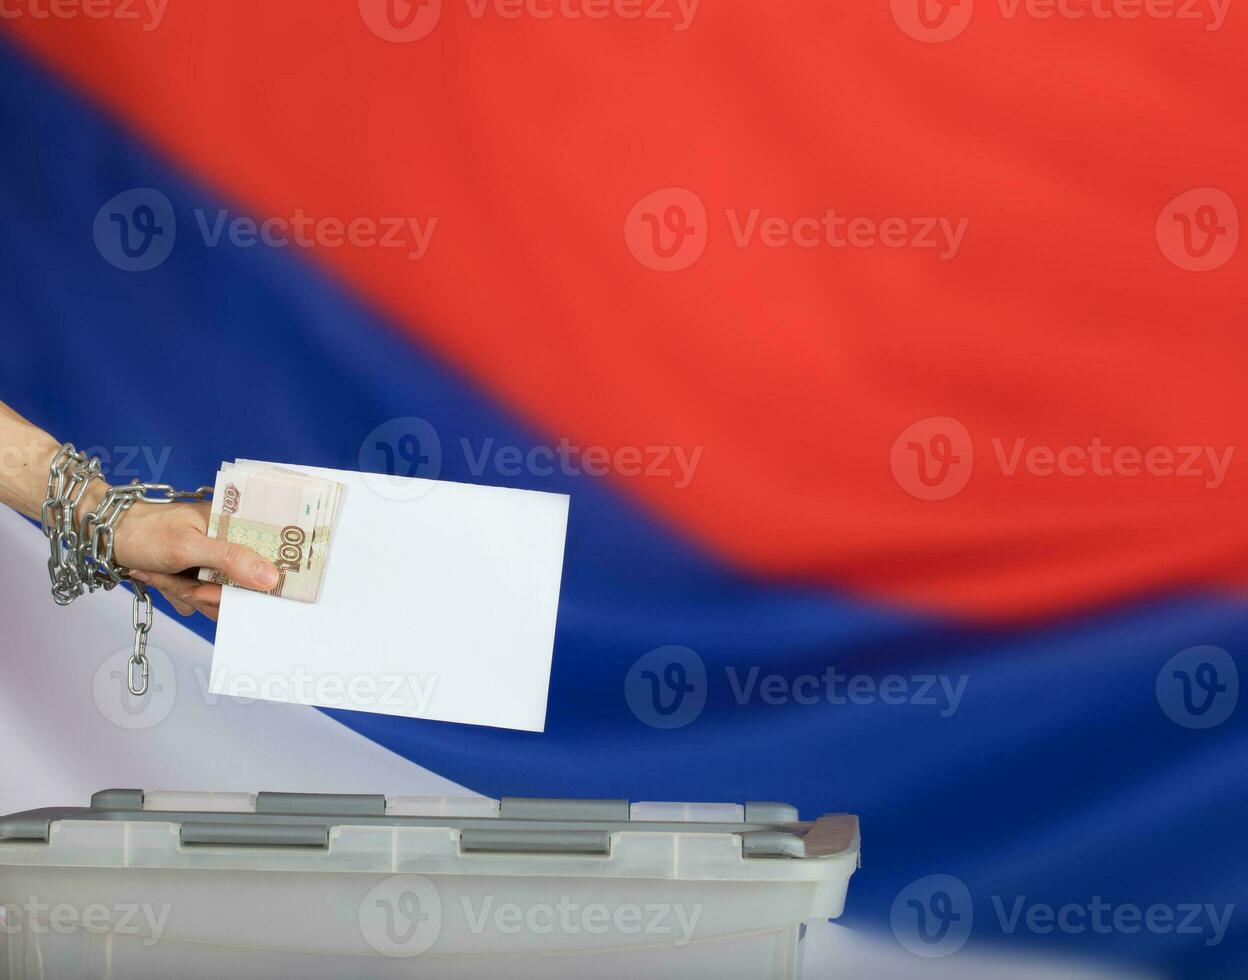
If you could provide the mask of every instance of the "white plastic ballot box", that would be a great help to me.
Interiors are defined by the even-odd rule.
[[[836,814],[804,823],[792,807],[777,803],[697,804],[577,800],[185,793],[108,790],[95,795],[89,808],[45,809],[0,818],[0,980],[137,980],[178,978],[411,978],[517,980],[660,977],[670,980],[791,980],[799,975],[805,922],[840,916],[861,849],[857,817]]]

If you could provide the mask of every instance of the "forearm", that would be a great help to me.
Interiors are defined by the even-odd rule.
[[[0,401],[0,503],[36,520],[40,520],[42,505],[46,498],[50,466],[62,443],[24,418]],[[85,514],[101,501],[108,485],[102,480],[96,480],[85,490],[78,513]]]
[[[48,476],[50,465],[60,445],[53,437],[30,423],[0,401],[0,502],[33,519],[38,519],[47,491]]]

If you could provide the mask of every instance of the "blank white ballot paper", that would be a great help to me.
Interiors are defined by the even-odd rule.
[[[287,702],[539,732],[544,730],[569,504],[567,495],[281,464],[291,469],[338,481],[346,488],[318,602],[296,602],[231,587],[224,588],[209,687],[214,695]]]

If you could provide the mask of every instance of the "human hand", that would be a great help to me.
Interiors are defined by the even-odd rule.
[[[198,611],[215,621],[219,614],[222,586],[199,581],[195,574],[198,568],[205,567],[222,572],[243,587],[266,591],[274,587],[279,577],[276,567],[257,553],[241,545],[209,538],[207,532],[211,506],[199,503],[180,503],[164,504],[136,503],[117,523],[114,540],[114,558],[118,564],[128,569],[132,578],[160,590],[182,616],[188,616]]]

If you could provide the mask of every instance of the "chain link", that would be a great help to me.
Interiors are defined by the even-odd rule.
[[[136,696],[145,696],[150,686],[150,663],[146,651],[153,620],[153,607],[147,587],[129,577],[129,570],[113,563],[115,528],[125,513],[137,503],[164,504],[207,500],[213,487],[201,487],[194,491],[180,491],[168,484],[142,483],[137,479],[127,486],[109,488],[98,506],[81,520],[81,529],[75,522],[75,513],[90,482],[101,477],[100,459],[79,453],[71,443],[65,443],[54,458],[50,469],[47,496],[41,508],[41,525],[50,545],[49,571],[54,602],[67,606],[86,591],[111,590],[123,581],[130,581],[134,592],[132,611],[134,642],[127,678],[129,690]]]

